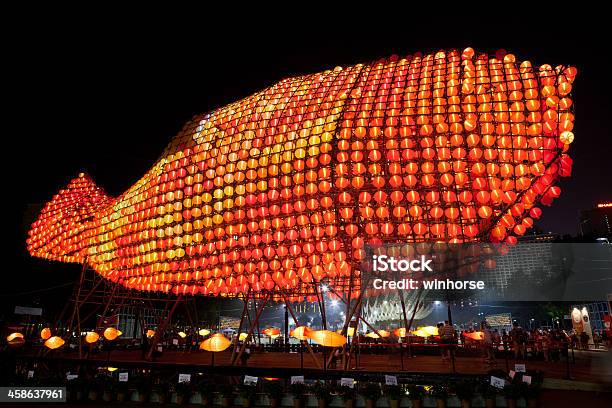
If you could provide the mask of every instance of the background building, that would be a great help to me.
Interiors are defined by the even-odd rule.
[[[590,209],[581,211],[579,229],[581,236],[585,237],[598,238],[603,237],[612,238],[612,203],[601,203]]]

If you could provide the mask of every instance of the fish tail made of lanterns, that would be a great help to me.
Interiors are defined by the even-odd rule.
[[[303,289],[313,282],[359,282],[357,266],[365,254],[364,245],[403,242],[516,242],[541,214],[540,204],[549,205],[560,194],[559,179],[571,174],[572,161],[566,152],[574,138],[571,90],[578,70],[570,66],[535,65],[499,51],[494,57],[469,48],[391,58],[283,80],[260,92],[189,121],[147,173],[122,195],[111,198],[86,175],[81,173],[47,203],[30,229],[26,247],[32,256],[66,262],[85,263],[105,278],[132,289],[180,294],[230,296],[243,293],[290,293],[290,300],[314,299]]]

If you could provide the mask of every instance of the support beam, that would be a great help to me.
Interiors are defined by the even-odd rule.
[[[171,320],[172,316],[178,305],[183,299],[183,295],[179,295],[174,302],[167,316],[161,323],[157,328],[156,332],[151,341],[150,347],[146,357],[146,359],[150,361],[152,359],[153,353],[157,345],[167,326]]]

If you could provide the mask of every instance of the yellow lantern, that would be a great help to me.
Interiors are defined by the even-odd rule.
[[[370,332],[366,334],[366,337],[373,338],[381,338],[379,337],[385,338],[390,336],[390,334],[388,331],[384,330],[379,330],[377,334],[377,332]]]
[[[240,333],[239,337],[239,341],[245,341],[247,339],[248,335],[248,333],[241,332],[243,333]]]
[[[312,332],[312,331],[309,327],[305,326],[300,326],[291,331],[290,334],[291,336],[301,341],[308,340],[309,336]]]
[[[355,328],[353,327],[348,327],[347,330],[347,336],[352,337],[355,335]]]
[[[198,333],[202,336],[206,336],[210,334],[210,330],[206,329],[202,328],[204,329],[200,329]]]
[[[118,337],[122,335],[121,331],[113,327],[108,327],[103,333],[104,338],[105,338],[110,341],[114,340]]]
[[[9,334],[6,339],[9,343],[17,341],[20,341],[16,339],[20,339],[23,340],[24,338],[23,334],[18,332],[14,332],[14,333]]]
[[[99,335],[98,333],[94,332],[87,332],[85,336],[85,341],[90,344],[98,341],[100,336]]]
[[[398,337],[406,337],[406,332],[407,334],[406,328],[402,327],[403,328],[399,328],[394,331],[394,335]]]
[[[327,347],[338,347],[342,346],[346,343],[347,339],[340,334],[327,330],[319,330],[311,333],[309,337],[311,339],[316,343],[322,346]]]
[[[115,367],[107,367],[107,369],[109,372],[113,372],[117,370],[119,368]]]
[[[185,332],[181,331],[179,333],[178,331],[178,336],[182,338],[184,338],[188,335]]]
[[[146,337],[149,338],[151,338],[155,336],[155,331],[150,329],[148,329],[146,333]]]
[[[44,344],[47,348],[52,349],[56,349],[64,345],[66,343],[65,342],[62,338],[57,336],[53,336],[46,340]]]
[[[201,341],[199,348],[207,351],[216,352],[220,352],[225,350],[232,344],[222,333],[217,333],[202,342]]]
[[[40,335],[41,339],[46,340],[50,338],[51,336],[51,330],[48,328],[46,327],[41,330]]]

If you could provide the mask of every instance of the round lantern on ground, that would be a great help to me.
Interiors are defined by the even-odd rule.
[[[51,330],[47,327],[46,327],[41,330],[40,335],[41,339],[46,340],[50,338],[52,333],[51,334]]]
[[[227,339],[224,335],[220,333],[216,333],[206,340],[202,341],[199,347],[200,349],[212,352],[220,352],[226,350],[231,344],[230,340]]]
[[[318,331],[314,331],[310,334],[309,338],[314,342],[322,346],[327,347],[341,347],[346,343],[347,339],[342,335],[332,331],[326,330],[320,330]]]
[[[110,341],[114,340],[118,337],[122,335],[121,331],[113,327],[109,327],[104,330],[103,334],[104,338]]]
[[[53,336],[46,340],[44,344],[46,347],[52,350],[56,349],[64,345],[66,343],[65,342],[61,337],[57,336]]]
[[[98,333],[94,332],[87,332],[85,336],[85,341],[90,344],[94,343],[98,341],[100,337]]]

